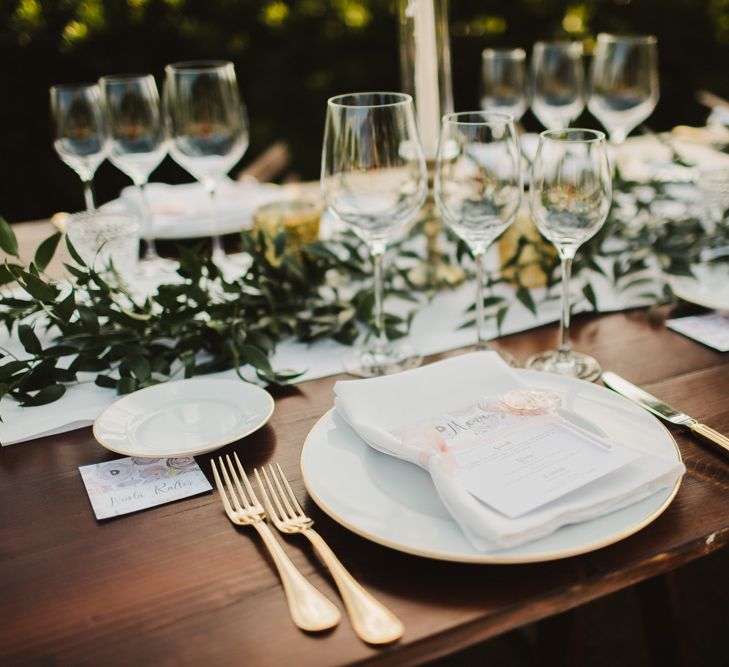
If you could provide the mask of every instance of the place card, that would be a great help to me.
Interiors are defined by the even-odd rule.
[[[163,458],[149,458],[127,457],[98,464],[82,466],[79,469],[96,517],[99,520],[134,512],[213,490],[193,457]]]
[[[712,311],[711,313],[668,320],[665,325],[671,329],[719,351],[724,352],[729,351],[729,315]]]
[[[560,414],[561,397],[553,392],[521,390],[498,397],[485,399],[478,404],[444,414],[431,422],[441,439],[440,451],[450,457],[453,463],[453,472],[472,495],[509,518],[518,518],[615,471],[638,458],[640,454],[628,448],[593,435]]]

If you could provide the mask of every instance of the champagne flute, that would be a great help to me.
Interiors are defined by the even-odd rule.
[[[383,259],[387,243],[411,221],[424,202],[427,191],[427,174],[425,161],[416,126],[412,98],[404,93],[370,92],[335,96],[328,100],[322,159],[321,184],[326,203],[335,214],[352,228],[368,248],[374,264],[375,326],[376,336],[369,340],[345,361],[345,368],[351,374],[367,377],[395,372],[419,365],[423,358],[408,345],[389,343],[385,332],[383,306]]]
[[[525,63],[526,59],[526,53],[522,48],[508,49],[495,49],[489,48],[482,51],[481,108],[485,111],[497,111],[510,114],[516,123],[520,120],[527,108],[527,92]]]
[[[78,85],[55,85],[50,88],[50,100],[53,124],[54,148],[62,160],[77,173],[83,182],[85,203],[87,210],[91,211],[95,209],[92,185],[94,174],[107,155],[107,132],[99,87],[95,84],[80,84]]]
[[[538,42],[534,45],[532,59],[531,95],[531,108],[538,120],[548,129],[565,129],[582,113],[585,105],[584,94],[584,71],[582,63],[582,45],[577,42]]]
[[[176,263],[160,257],[156,250],[152,228],[152,216],[145,189],[150,175],[160,164],[167,152],[166,132],[160,110],[159,96],[153,75],[120,75],[102,77],[99,82],[104,103],[109,131],[109,160],[132,180],[139,195],[142,236],[145,242],[141,266],[145,273],[174,270]]]
[[[520,205],[523,192],[520,149],[513,116],[498,112],[459,112],[443,116],[434,180],[435,197],[441,216],[453,231],[468,245],[476,264],[476,300],[477,349],[489,349],[485,327],[484,298],[484,260],[486,248],[513,222]],[[508,364],[516,365],[512,356],[499,352]]]
[[[588,107],[592,114],[598,119],[608,132],[612,143],[621,144],[635,127],[648,118],[655,108],[659,98],[659,85],[657,67],[657,39],[653,36],[642,36],[622,37],[601,33],[598,37],[590,75],[590,92]]]
[[[572,350],[569,343],[570,303],[569,283],[573,260],[579,247],[597,233],[606,220],[611,205],[612,182],[605,135],[600,131],[581,129],[542,131],[531,173],[529,201],[532,217],[538,229],[556,248],[561,261],[562,277],[562,303],[558,350],[544,352],[531,357],[527,362],[528,368],[589,380],[596,380],[602,372],[599,363],[592,357]]]
[[[210,198],[212,225],[212,259],[221,269],[236,269],[236,262],[225,254],[217,228],[216,211],[216,195],[219,183],[243,156],[249,144],[248,121],[244,105],[240,97],[233,63],[222,61],[191,61],[166,65],[165,100],[164,105],[170,139],[170,153],[174,160],[202,183]]]

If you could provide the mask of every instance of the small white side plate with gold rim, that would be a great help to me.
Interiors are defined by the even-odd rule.
[[[537,562],[573,556],[606,546],[633,534],[653,521],[667,508],[680,487],[680,477],[673,487],[662,490],[639,502],[593,520],[566,526],[545,537],[514,548],[485,553],[479,551],[470,543],[444,507],[427,472],[414,465],[376,451],[365,443],[333,409],[321,418],[309,433],[301,455],[301,466],[305,484],[312,499],[337,522],[361,536],[394,549],[420,556],[450,561],[503,564]],[[673,437],[657,419],[641,408],[608,389],[586,382],[533,371],[517,370],[529,386],[560,392],[563,396],[563,407],[600,435],[651,454],[680,461],[680,453]]]
[[[96,439],[105,448],[124,455],[138,457],[170,457],[191,456],[211,451],[247,436],[263,426],[273,414],[274,404],[272,396],[262,388],[240,380],[205,378],[192,378],[159,384],[124,396],[104,410],[94,423],[93,432]]]

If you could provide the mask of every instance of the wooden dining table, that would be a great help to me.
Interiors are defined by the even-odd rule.
[[[119,457],[98,445],[89,427],[0,449],[0,665],[268,665],[419,664],[455,653],[518,628],[566,618],[590,602],[625,588],[663,582],[666,575],[725,547],[729,541],[729,459],[683,430],[671,427],[687,469],[677,495],[664,513],[637,533],[604,548],[561,560],[519,565],[463,564],[413,556],[369,541],[345,529],[319,509],[307,495],[299,464],[303,441],[318,419],[332,407],[334,376],[272,390],[276,412],[263,429],[213,454],[195,457],[212,484],[210,456],[236,452],[247,469],[278,461],[319,532],[353,575],[404,622],[405,634],[399,641],[378,648],[357,639],[345,614],[336,629],[320,634],[302,632],[292,624],[274,565],[254,530],[231,526],[216,491],[106,521],[95,520],[78,468]],[[729,354],[718,353],[664,327],[660,311],[639,309],[626,312],[577,316],[572,333],[574,346],[597,357],[604,369],[610,369],[724,433],[729,433]],[[285,551],[314,585],[341,606],[331,579],[300,535],[283,538]],[[494,344],[523,362],[530,354],[555,346],[556,324],[497,339]],[[666,623],[664,648],[671,657],[671,605],[660,605],[662,586],[656,585],[656,624]],[[16,228],[22,247],[28,250],[49,230],[47,222]],[[729,588],[729,571],[715,585]]]

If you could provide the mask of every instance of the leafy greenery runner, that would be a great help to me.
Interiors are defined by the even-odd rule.
[[[351,283],[363,281],[370,273],[357,242],[350,238],[304,245],[296,254],[284,253],[285,236],[273,239],[273,255],[262,237],[246,232],[241,235],[242,249],[253,258],[251,269],[241,278],[227,281],[200,246],[180,249],[180,283],[160,285],[157,293],[142,300],[132,295],[113,271],[102,273],[87,265],[67,241],[73,263],[64,265],[74,279],[73,287],[48,278],[44,272],[62,239],[58,232],[44,241],[27,267],[18,260],[18,244],[10,225],[0,218],[0,248],[15,260],[0,266],[0,285],[17,284],[25,295],[18,297],[18,291],[0,293],[0,318],[10,334],[16,333],[27,355],[21,359],[0,348],[0,397],[10,396],[25,406],[41,405],[59,399],[82,372],[96,373],[96,384],[126,393],[181,375],[186,377],[233,368],[239,375],[249,365],[264,382],[285,383],[298,377],[301,371],[274,371],[269,359],[279,341],[289,338],[309,342],[328,337],[348,345],[370,324],[373,298],[369,284],[352,295]],[[729,226],[726,218],[716,223],[711,235],[698,217],[659,218],[651,212],[655,201],[671,200],[664,183],[641,184],[617,181],[614,207],[604,230],[581,250],[573,272],[585,276],[583,296],[597,310],[596,295],[589,278],[592,271],[607,276],[618,289],[655,288],[655,280],[640,274],[654,263],[668,273],[687,275],[706,249],[729,247]],[[514,297],[536,314],[540,303],[553,298],[552,288],[558,280],[555,257],[542,243],[521,237],[512,256],[488,278],[491,287],[508,281],[502,271],[537,263],[546,275],[546,289],[538,303],[516,273]],[[499,330],[512,301],[503,296],[488,296],[485,303]],[[386,315],[386,332],[391,339],[407,334],[411,318]],[[399,296],[414,299],[405,269],[394,269],[390,278],[390,295],[396,277],[400,284]],[[658,293],[649,290],[640,296],[656,301],[673,297],[666,284]],[[35,330],[50,332],[55,342],[44,347]],[[460,261],[467,250],[458,244],[455,257]],[[413,257],[413,251],[400,248],[401,257]],[[524,259],[530,246],[536,251],[528,261]]]

